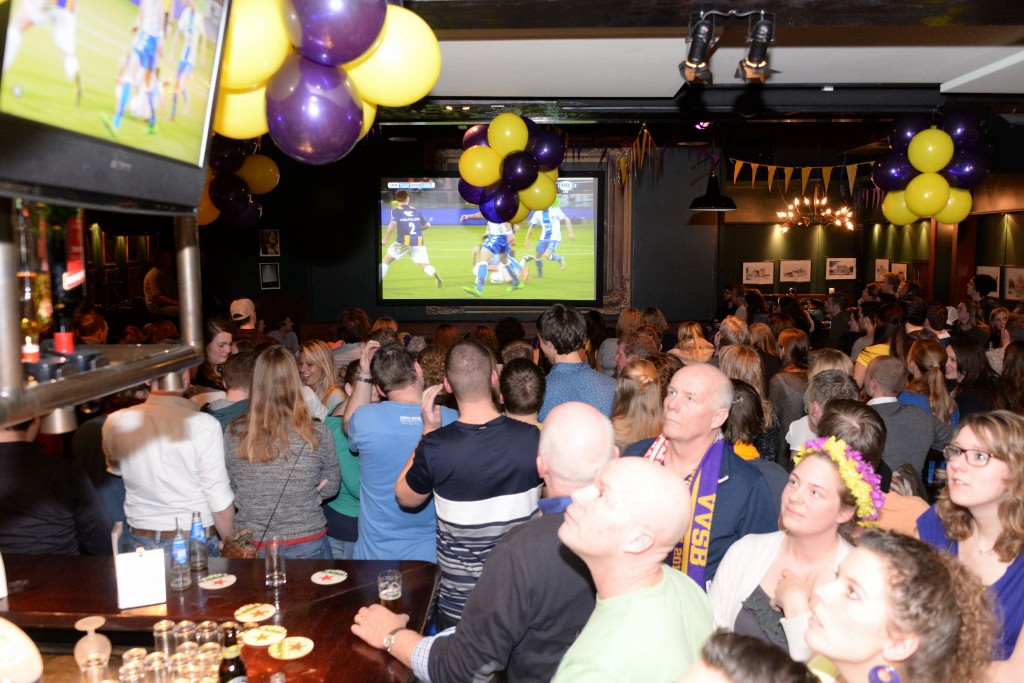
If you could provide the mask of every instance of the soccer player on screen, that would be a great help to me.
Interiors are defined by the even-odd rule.
[[[173,121],[177,114],[179,94],[183,101],[183,115],[187,116],[189,103],[188,82],[195,67],[200,40],[203,36],[203,18],[197,12],[195,5],[195,0],[186,0],[185,5],[177,21],[177,32],[183,39],[181,54],[178,64],[170,116],[169,120]]]
[[[130,101],[133,87],[139,87],[140,91],[145,93],[149,104],[148,134],[156,134],[157,99],[159,92],[156,73],[161,50],[161,40],[163,35],[164,15],[162,0],[140,0],[137,18],[131,29],[134,36],[130,53],[126,64],[119,74],[115,91],[117,101],[115,114],[112,119],[101,112],[100,116],[104,125],[112,136],[117,136]]]
[[[499,260],[499,269],[507,278],[510,286],[507,291],[512,291],[522,288],[523,284],[518,276],[521,269],[520,265],[510,257],[511,248],[514,240],[514,231],[512,225],[508,223],[495,223],[487,221],[488,229],[478,255],[478,259],[474,267],[474,273],[476,277],[474,287],[464,286],[463,291],[478,297],[482,296],[483,288],[487,279],[488,269],[488,263],[492,257],[497,256]],[[460,215],[460,223],[473,219],[483,219],[482,213]]]
[[[429,262],[426,248],[423,244],[423,232],[431,227],[420,211],[409,205],[409,193],[405,190],[398,190],[394,196],[399,205],[391,210],[390,219],[384,237],[381,241],[382,246],[386,246],[390,235],[397,230],[395,241],[389,248],[380,266],[380,278],[383,282],[391,263],[409,254],[412,261],[420,266],[426,275],[434,278],[438,288],[442,287],[442,278]]]
[[[557,203],[551,207],[541,211],[535,211],[531,217],[524,242],[523,247],[528,249],[531,233],[535,225],[541,226],[541,234],[536,245],[535,256],[525,256],[523,260],[527,262],[536,259],[537,269],[537,277],[543,277],[543,258],[559,263],[562,271],[566,269],[565,258],[555,253],[561,240],[561,221],[565,221],[568,236],[570,240],[575,240],[572,223],[563,211],[558,207]]]
[[[74,85],[73,101],[76,106],[80,103],[82,92],[81,75],[79,69],[79,61],[76,56],[76,0],[26,0],[20,4],[18,12],[8,26],[6,34],[6,44],[3,61],[3,71],[7,72],[20,50],[24,32],[39,23],[46,21],[52,23],[52,34],[54,42],[61,54],[63,68],[67,77]]]

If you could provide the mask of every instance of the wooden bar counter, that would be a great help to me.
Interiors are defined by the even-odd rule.
[[[265,622],[287,627],[289,636],[304,636],[314,640],[314,651],[299,660],[281,661],[270,658],[266,648],[243,647],[242,655],[253,683],[268,681],[271,674],[284,671],[288,682],[344,682],[409,681],[412,672],[382,651],[368,646],[349,632],[356,610],[365,605],[378,602],[376,577],[384,569],[400,569],[403,575],[402,611],[411,615],[409,627],[423,632],[438,576],[435,564],[416,561],[369,561],[287,560],[288,584],[276,590],[264,586],[264,560],[210,558],[208,570],[192,573],[193,585],[185,591],[167,591],[167,603],[124,610],[118,610],[113,557],[4,555],[11,595],[0,601],[0,615],[21,627],[46,651],[54,645],[70,649],[82,634],[74,631],[74,623],[81,617],[100,614],[107,622],[100,630],[116,645],[141,645],[152,651],[151,626],[160,619],[233,621],[236,608],[253,603],[274,604],[278,612]],[[236,575],[236,583],[220,590],[199,589],[198,578],[216,572]],[[315,585],[310,578],[317,571],[330,568],[343,569],[349,574],[345,581],[331,585]]]

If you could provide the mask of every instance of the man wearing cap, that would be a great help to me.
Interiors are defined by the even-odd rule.
[[[234,341],[241,339],[251,340],[255,345],[274,344],[278,342],[273,338],[268,336],[256,329],[256,316],[254,303],[248,298],[234,300],[230,306],[231,318],[238,327],[233,336]]]

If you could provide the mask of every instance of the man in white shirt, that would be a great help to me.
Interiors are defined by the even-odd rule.
[[[565,221],[568,236],[570,240],[575,240],[571,222],[564,212],[556,205],[544,210],[534,212],[531,218],[524,242],[523,247],[528,248],[531,234],[535,225],[541,227],[541,233],[535,249],[536,256],[524,256],[524,263],[536,259],[537,267],[537,277],[543,277],[543,259],[559,263],[561,270],[566,270],[565,258],[555,253],[561,241],[561,221]]]

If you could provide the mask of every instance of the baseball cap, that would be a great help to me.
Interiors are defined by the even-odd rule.
[[[232,320],[237,322],[247,320],[253,312],[255,307],[253,303],[250,299],[239,299],[232,302],[230,306],[230,312]]]

